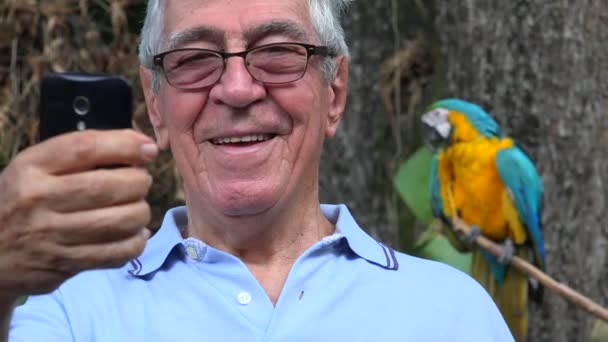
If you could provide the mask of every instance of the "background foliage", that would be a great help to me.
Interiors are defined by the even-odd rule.
[[[6,0],[0,3],[0,170],[20,150],[35,143],[37,139],[39,83],[44,73],[49,72],[77,71],[93,73],[111,73],[123,75],[132,82],[135,100],[133,126],[149,135],[153,133],[147,117],[137,73],[138,67],[137,54],[138,36],[145,4],[144,0],[120,0],[116,1],[98,0]],[[164,208],[182,203],[183,199],[176,171],[168,153],[164,153],[151,168],[155,181],[149,195],[154,217],[151,226],[158,227]]]

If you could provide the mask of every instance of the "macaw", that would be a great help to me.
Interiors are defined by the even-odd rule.
[[[528,323],[528,297],[539,300],[542,296],[542,290],[536,281],[530,280],[532,292],[528,294],[529,286],[527,276],[507,265],[513,254],[528,259],[531,250],[534,264],[542,270],[545,265],[545,253],[541,227],[541,217],[543,190],[541,179],[533,163],[512,139],[501,134],[498,124],[480,106],[458,99],[445,99],[434,103],[422,117],[422,138],[434,151],[430,189],[433,215],[446,223],[449,240],[460,250],[472,249],[473,257],[471,274],[488,292],[496,303],[517,341],[525,341]],[[478,233],[502,245],[506,252],[499,259],[486,251],[471,246]],[[451,226],[451,220],[456,215],[473,228],[468,237],[458,233]]]

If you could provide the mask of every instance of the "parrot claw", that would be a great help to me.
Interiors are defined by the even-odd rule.
[[[515,253],[515,247],[511,239],[506,239],[503,244],[503,251],[502,255],[498,258],[498,262],[503,265],[506,265],[510,264],[511,260]]]
[[[466,246],[470,248],[474,246],[477,237],[481,235],[481,231],[479,227],[475,225],[472,225],[470,231],[462,236],[461,240],[464,242]]]

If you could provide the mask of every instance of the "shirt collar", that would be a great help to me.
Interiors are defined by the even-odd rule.
[[[166,212],[160,229],[149,239],[143,252],[138,258],[129,261],[131,268],[127,271],[134,276],[145,276],[159,269],[164,263],[173,249],[183,241],[181,233],[181,228],[185,227],[187,223],[187,218],[186,207],[181,207],[173,208]]]
[[[334,224],[338,233],[345,237],[349,247],[355,254],[373,264],[392,270],[397,270],[399,266],[393,249],[377,241],[370,236],[358,225],[346,206],[344,204],[338,205],[328,205],[322,204],[321,209],[322,213],[328,220]]]
[[[321,210],[324,216],[335,225],[337,232],[345,238],[350,249],[360,257],[375,265],[391,270],[397,270],[399,266],[393,249],[383,244],[378,242],[361,229],[345,205],[333,205],[321,204]],[[184,249],[183,243],[184,239],[181,234],[181,230],[187,223],[187,215],[186,206],[171,209],[166,213],[160,228],[153,237],[149,239],[143,252],[139,257],[130,261],[130,267],[128,271],[131,275],[142,277],[152,273],[159,269],[165,262],[177,245]]]

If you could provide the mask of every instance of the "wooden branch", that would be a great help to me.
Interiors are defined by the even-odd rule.
[[[589,298],[576,291],[564,284],[557,281],[536,267],[525,260],[517,256],[513,256],[510,262],[511,265],[521,272],[529,276],[538,280],[542,286],[563,297],[570,302],[580,307],[596,317],[608,322],[608,309],[601,306],[593,301]],[[496,257],[500,257],[503,253],[502,247],[496,243],[480,235],[475,240],[476,244],[488,251]],[[465,222],[458,218],[454,218],[452,222],[455,229],[465,234],[469,233],[471,229]]]

